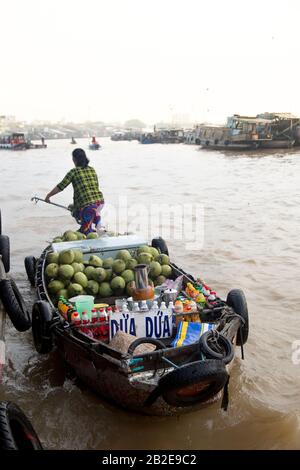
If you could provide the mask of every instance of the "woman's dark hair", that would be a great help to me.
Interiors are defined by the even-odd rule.
[[[84,150],[80,148],[76,148],[72,153],[73,159],[76,166],[77,167],[83,167],[83,168],[87,167],[89,163],[89,159],[86,156],[86,154]]]

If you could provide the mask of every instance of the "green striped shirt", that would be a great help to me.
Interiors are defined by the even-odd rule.
[[[98,178],[94,168],[88,166],[84,168],[80,167],[76,167],[72,169],[68,172],[64,178],[57,186],[61,191],[65,189],[72,182],[74,193],[74,209],[79,209],[87,206],[98,201],[103,201],[103,195],[99,188]]]

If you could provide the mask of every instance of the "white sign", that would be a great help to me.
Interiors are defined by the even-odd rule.
[[[131,334],[138,337],[157,338],[167,338],[172,336],[172,316],[167,312],[160,312],[156,313],[152,312],[145,312],[147,313],[139,312],[135,313],[131,312],[125,313],[115,313],[110,316],[109,325],[109,329],[110,341],[118,330]]]

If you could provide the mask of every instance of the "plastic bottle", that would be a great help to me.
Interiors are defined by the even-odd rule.
[[[77,311],[73,311],[75,312],[72,312],[71,317],[71,324],[78,328],[80,327],[82,323],[81,320],[80,315]]]
[[[160,306],[159,309],[162,313],[163,312],[167,311],[167,307],[165,302],[163,301],[162,301]]]
[[[138,313],[140,311],[138,302],[134,302],[133,307],[133,312]]]
[[[147,312],[149,311],[146,300],[142,300],[141,303],[140,311],[143,312]]]
[[[112,315],[113,311],[112,307],[108,306],[110,307],[107,307],[106,312],[106,314],[108,318],[108,320],[111,315]]]
[[[159,310],[158,302],[156,301],[154,301],[152,306],[151,309],[151,313],[157,314]]]
[[[98,339],[97,338],[99,334],[98,328],[99,330],[98,323],[98,313],[96,309],[92,309],[91,314],[91,322],[93,325],[92,331],[94,338]]]
[[[82,311],[82,324],[81,331],[87,335],[91,337],[93,337],[93,334],[90,328],[87,327],[87,326],[90,322],[88,314],[84,311],[83,313]]]
[[[109,328],[108,323],[108,316],[105,310],[105,308],[100,308],[99,315],[99,322],[103,324],[99,326],[99,335],[98,339],[105,342],[108,341]]]
[[[122,313],[128,313],[129,311],[127,303],[124,303],[122,307]]]
[[[184,316],[182,315],[183,311],[183,304],[181,300],[177,300],[176,299],[174,308],[175,312],[175,325],[177,326],[179,322],[184,320]]]
[[[71,316],[67,314],[74,311],[74,310],[73,306],[62,296],[59,297],[58,306],[58,310],[65,320],[68,320],[70,321],[70,318],[68,319],[68,315],[69,317]]]

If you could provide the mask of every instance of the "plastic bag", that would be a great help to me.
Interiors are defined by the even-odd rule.
[[[173,347],[178,347],[183,346],[194,343],[199,341],[200,336],[207,331],[215,328],[215,324],[207,323],[180,321],[178,325],[176,337],[174,339],[171,343]]]

